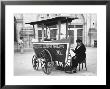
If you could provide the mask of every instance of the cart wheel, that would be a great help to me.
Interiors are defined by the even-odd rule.
[[[45,74],[50,74],[53,68],[52,67],[52,63],[50,62],[46,62],[42,65],[42,69]]]
[[[44,59],[41,64],[42,69],[45,74],[50,74],[53,68],[52,56],[51,55],[49,51],[45,49],[44,51],[43,49],[42,56],[43,60]]]
[[[34,70],[38,70],[39,64],[39,63],[38,59],[36,55],[34,55],[32,59],[32,63]]]

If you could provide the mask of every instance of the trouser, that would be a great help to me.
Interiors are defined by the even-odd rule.
[[[23,47],[20,47],[20,53],[23,53],[24,51]]]
[[[76,57],[72,57],[72,67],[71,65],[72,69],[77,68],[79,61],[77,57],[75,58]]]

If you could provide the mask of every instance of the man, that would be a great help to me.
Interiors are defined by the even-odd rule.
[[[21,38],[18,40],[18,42],[20,49],[20,53],[22,54],[24,50],[23,47],[23,37],[19,37]]]
[[[77,69],[78,63],[81,63],[84,59],[85,61],[86,55],[85,51],[86,53],[86,49],[84,45],[80,39],[77,39],[76,41],[77,45],[74,51],[74,48],[73,51],[75,54],[76,55],[72,57],[72,72],[75,73],[76,73]]]

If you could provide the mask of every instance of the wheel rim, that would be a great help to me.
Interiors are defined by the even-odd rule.
[[[44,73],[49,74],[51,73],[53,67],[51,66],[53,66],[52,63],[52,57],[49,51],[47,50],[43,50],[42,55],[43,53],[42,57],[44,60],[41,64],[42,69]]]
[[[33,55],[32,60],[32,66],[34,63],[35,58],[36,60],[36,55]]]
[[[32,63],[34,70],[38,70],[39,64],[38,58],[37,58],[35,54],[32,59]]]
[[[44,64],[44,66],[42,66],[42,69],[44,73],[49,74],[51,73],[52,69],[52,64],[50,64],[49,62],[47,63]],[[51,66],[48,66],[48,64],[49,63],[49,65]]]

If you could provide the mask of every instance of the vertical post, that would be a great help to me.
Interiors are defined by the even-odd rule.
[[[61,21],[59,19],[58,24],[58,40],[60,40],[60,36],[61,28]]]
[[[34,26],[35,30],[35,38],[38,43],[38,25],[37,24]]]
[[[85,21],[83,24],[82,31],[83,29],[82,40],[85,46]]]
[[[91,46],[91,13],[90,16],[90,30],[89,28],[90,32],[90,48]]]
[[[49,26],[48,33],[48,39],[50,39],[50,28]]]
[[[44,24],[42,24],[42,41],[44,41]]]
[[[82,26],[83,31],[82,40],[85,46],[86,43],[85,42],[85,31],[86,33],[85,28],[85,19],[84,14],[81,14],[83,21],[83,28]]]
[[[77,44],[76,42],[77,38],[77,28],[74,28],[74,41],[75,47]]]
[[[30,46],[30,34],[29,36],[29,48]]]
[[[88,35],[87,27],[88,23],[87,25],[87,13],[86,15],[86,19],[85,17],[86,21],[86,25],[85,23],[86,29],[86,36],[85,34],[86,38],[85,36],[86,40],[86,46],[88,46],[88,42],[87,44],[88,40],[88,38],[87,40],[88,36],[87,33]]]
[[[45,33],[47,38],[47,29],[48,27],[46,25],[46,32]]]
[[[34,25],[33,25],[34,37],[35,39],[35,29]]]
[[[30,43],[29,34],[28,35],[28,45],[29,43],[28,48],[30,47]]]
[[[66,40],[68,37],[68,19],[66,22]]]

